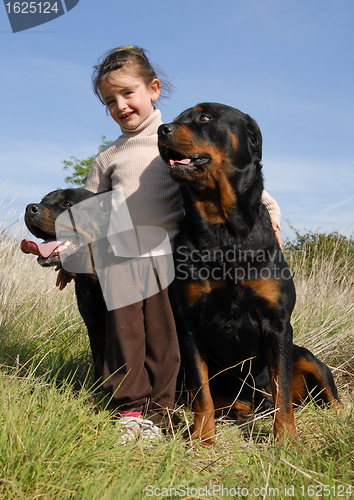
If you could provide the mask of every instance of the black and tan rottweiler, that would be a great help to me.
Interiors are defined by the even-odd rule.
[[[267,210],[261,200],[263,185],[261,160],[262,154],[262,139],[260,129],[251,117],[232,107],[215,103],[203,103],[185,111],[172,123],[161,125],[158,132],[160,154],[169,167],[171,176],[181,187],[185,213],[175,247],[176,278],[171,286],[171,296],[179,338],[183,363],[192,397],[195,420],[192,438],[212,442],[215,435],[215,411],[221,408],[236,412],[240,418],[248,414],[270,396],[275,408],[274,428],[276,437],[295,433],[293,406],[306,398],[309,393],[317,401],[338,405],[337,392],[330,369],[306,349],[293,344],[293,335],[290,318],[295,302],[295,290],[290,271],[276,240]]]
[[[96,196],[90,191],[83,189],[66,189],[50,192],[40,202],[27,205],[25,213],[25,223],[30,232],[36,237],[45,241],[39,245],[26,239],[21,242],[21,248],[26,253],[32,253],[38,256],[38,262],[43,266],[61,266],[61,260],[66,257],[65,262],[69,264],[72,260],[72,268],[88,272],[69,273],[70,278],[74,278],[78,307],[79,311],[87,327],[93,359],[95,372],[95,381],[100,380],[102,376],[104,347],[105,341],[105,320],[106,308],[100,285],[96,275],[90,246],[93,241],[97,241],[97,235],[105,231],[107,226],[110,207],[103,207],[101,201],[91,206],[88,212],[83,209],[80,213],[80,227],[76,227],[71,211],[72,207]],[[55,224],[58,217],[66,211],[69,212],[67,237],[61,238],[62,241],[57,241],[56,229]]]

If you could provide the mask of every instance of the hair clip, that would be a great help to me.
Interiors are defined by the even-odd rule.
[[[127,45],[129,46],[126,46],[122,48],[117,49],[115,52],[118,52],[119,51],[132,49],[135,48],[131,45]]]

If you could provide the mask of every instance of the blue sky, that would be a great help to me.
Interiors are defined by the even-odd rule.
[[[141,46],[148,50],[151,61],[161,67],[170,77],[176,89],[171,98],[159,104],[164,121],[169,122],[185,109],[203,101],[219,102],[236,107],[252,116],[261,128],[264,142],[263,161],[266,190],[279,202],[283,216],[283,236],[293,238],[292,226],[303,232],[308,230],[337,231],[348,236],[354,235],[354,156],[353,145],[354,3],[350,0],[219,0],[181,0],[174,2],[159,0],[124,2],[117,0],[80,0],[77,6],[61,17],[36,28],[13,34],[4,8],[0,9],[1,76],[0,85],[0,190],[3,199],[3,218],[13,207],[17,217],[28,202],[40,200],[46,193],[58,187],[65,187],[62,161],[72,156],[82,159],[96,153],[102,134],[113,141],[121,132],[91,91],[92,67],[103,52],[116,46],[132,44]]]

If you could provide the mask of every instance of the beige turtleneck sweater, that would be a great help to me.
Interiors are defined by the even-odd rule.
[[[178,230],[178,224],[183,215],[179,186],[171,179],[168,168],[159,155],[157,143],[157,130],[161,122],[161,112],[156,109],[141,125],[132,131],[122,128],[122,134],[118,139],[102,149],[95,159],[87,180],[86,189],[96,193],[109,189],[121,189],[134,226],[155,226],[163,228],[167,231],[171,244]]]
[[[126,202],[133,226],[155,226],[165,228],[172,244],[175,236],[178,231],[178,224],[183,215],[178,184],[171,179],[168,168],[159,155],[157,143],[157,130],[161,122],[161,112],[155,109],[152,115],[145,120],[140,126],[133,130],[122,129],[122,135],[116,140],[101,150],[95,159],[87,180],[86,189],[96,193],[109,189],[120,189]],[[263,191],[262,200],[269,212],[272,223],[276,222],[280,228],[281,213],[278,204],[267,192]]]

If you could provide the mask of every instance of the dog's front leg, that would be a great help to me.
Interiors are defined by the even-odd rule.
[[[200,380],[197,386],[191,391],[193,408],[195,418],[192,436],[192,439],[201,439],[204,444],[212,444],[215,440],[215,414],[214,405],[211,394],[209,385],[208,366],[203,357],[199,356],[196,360],[198,375]]]
[[[289,322],[282,332],[274,330],[266,335],[266,344],[265,351],[269,373],[270,383],[275,411],[274,424],[275,439],[283,439],[286,433],[296,435],[294,420],[292,394],[292,371],[293,363],[292,340],[292,328]]]
[[[192,398],[192,404],[195,417],[193,431],[191,436],[192,440],[200,439],[203,444],[213,444],[215,440],[215,414],[214,405],[209,386],[209,377],[207,359],[205,352],[200,345],[199,347],[192,334],[185,334],[181,344],[182,356],[182,362],[186,371],[187,384]]]

